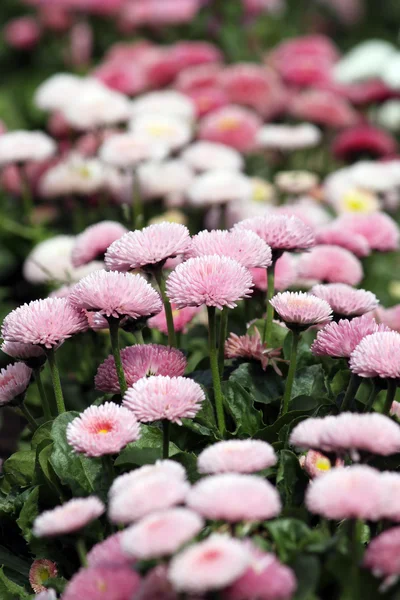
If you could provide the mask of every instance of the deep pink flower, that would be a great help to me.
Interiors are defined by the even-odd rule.
[[[332,317],[332,309],[326,301],[302,292],[283,292],[276,295],[269,301],[278,314],[281,319],[287,324],[292,326],[309,327],[316,324],[324,324],[330,321]]]
[[[81,234],[77,236],[71,257],[73,266],[78,267],[97,259],[102,259],[105,252],[110,245],[125,234],[127,230],[124,226],[117,222],[109,221],[102,221],[85,229]]]
[[[131,27],[141,27],[145,26],[154,27],[162,27],[190,22],[197,14],[200,5],[198,0],[163,0],[161,3],[160,0],[148,0],[144,3],[140,0],[135,0],[125,4],[123,15],[124,19],[128,21]]]
[[[344,248],[332,245],[317,245],[308,253],[304,253],[300,258],[298,264],[298,269],[299,277],[303,279],[325,283],[344,283],[350,285],[358,285],[361,281],[363,277],[363,271],[362,264],[356,256]]]
[[[363,236],[367,241],[371,249],[385,252],[397,250],[399,248],[400,232],[398,225],[390,216],[382,212],[376,212],[369,214],[343,215],[336,222],[338,227],[351,233]]]
[[[165,419],[180,424],[182,418],[194,418],[205,398],[205,394],[199,384],[192,380],[181,377],[173,377],[157,375],[140,379],[129,388],[124,397],[123,404],[133,412],[139,421],[150,422]]]
[[[355,349],[350,356],[350,367],[352,371],[362,377],[400,378],[400,333],[392,331],[381,332],[373,333],[365,337]]]
[[[256,135],[262,123],[258,116],[253,112],[247,109],[233,105],[228,105],[217,110],[205,116],[200,122],[198,134],[199,139],[207,140],[224,144],[232,147],[242,152],[246,152],[252,150],[255,145]]]
[[[363,563],[364,567],[371,569],[374,575],[381,577],[383,576],[400,575],[400,527],[395,527],[383,532],[371,541],[365,552]]]
[[[341,128],[354,126],[359,121],[359,115],[346,99],[334,93],[322,90],[312,89],[297,94],[292,100],[289,108],[290,114],[298,119],[309,121],[324,126],[335,128]]]
[[[137,230],[126,234],[120,239],[113,243],[106,252],[105,259],[106,267],[111,270],[122,271],[128,271],[139,268],[149,268],[164,264],[167,259],[184,253],[188,250],[190,243],[190,238],[188,229],[183,225],[176,223],[169,223],[165,222],[163,223],[150,225],[142,230]]]
[[[332,62],[324,57],[314,57],[304,56],[300,55],[291,55],[290,60],[283,62],[279,65],[279,72],[285,83],[292,86],[305,87],[318,87],[320,83],[330,82],[332,75]]]
[[[271,365],[277,374],[282,375],[276,363],[281,360],[281,349],[277,348],[268,348],[267,344],[262,342],[260,334],[256,327],[254,334],[250,335],[248,334],[241,336],[231,332],[225,343],[225,357],[230,359],[235,358],[242,358],[259,361],[264,371],[265,371],[268,365]]]
[[[196,90],[206,89],[211,87],[218,89],[218,76],[221,71],[222,67],[219,63],[211,62],[187,67],[179,72],[174,83],[174,87],[183,93],[187,93]]]
[[[219,63],[224,59],[221,50],[215,45],[211,43],[203,41],[179,41],[172,46],[172,53],[179,65],[178,72],[186,68],[198,65],[205,65],[209,66],[215,63]]]
[[[153,375],[168,375],[172,377],[183,375],[187,364],[184,354],[177,349],[155,344],[146,344],[127,347],[121,350],[121,358],[126,380],[127,386],[130,387],[143,377],[147,377]],[[113,355],[111,355],[99,366],[95,379],[95,388],[106,393],[112,393],[116,394],[120,393],[119,384]]]
[[[142,581],[141,587],[134,600],[148,600],[153,598],[159,600],[178,600],[178,597],[171,584],[168,578],[168,567],[164,564],[159,564],[151,569],[146,575]]]
[[[124,531],[120,531],[106,538],[105,540],[94,545],[87,555],[88,567],[98,567],[115,565],[118,566],[126,565],[126,566],[134,564],[134,559],[128,557],[123,551],[121,545],[121,538]]]
[[[340,246],[350,251],[358,257],[364,257],[370,255],[370,248],[367,240],[363,236],[349,231],[338,226],[335,221],[331,224],[323,227],[316,231],[316,242],[321,245],[323,244]]]
[[[273,250],[284,251],[299,251],[311,248],[316,243],[312,229],[299,219],[293,216],[289,217],[285,215],[265,215],[267,216],[249,218],[237,223],[234,228],[244,229],[248,229],[258,234]]]
[[[125,316],[135,319],[156,314],[162,309],[162,303],[159,295],[141,275],[132,275],[128,273],[108,272],[101,270],[95,272],[84,278],[75,286],[68,299],[70,303],[78,309],[98,312],[105,317],[121,318]]]
[[[140,587],[140,577],[135,571],[130,568],[125,566],[107,565],[100,565],[102,566],[85,568],[78,571],[72,578],[67,585],[63,594],[63,600],[78,600],[82,599],[91,600],[130,600],[135,597],[136,593]]]
[[[24,362],[18,362],[17,363],[8,365],[8,367],[0,370],[0,406],[7,404],[25,392],[31,379],[32,371]]]
[[[99,80],[109,88],[127,95],[132,96],[142,92],[148,87],[148,79],[146,71],[141,64],[132,62],[131,60],[107,60],[92,72],[92,76]]]
[[[35,519],[33,527],[33,534],[37,537],[48,537],[61,535],[74,532],[80,529],[103,514],[105,510],[103,503],[96,496],[90,496],[86,498],[75,498],[51,510],[45,511]]]
[[[208,519],[213,520],[225,520],[229,522],[268,520],[278,515],[281,510],[281,503],[278,492],[268,481],[256,476],[233,473],[224,473],[203,478],[193,486],[189,492],[186,501],[188,506]]]
[[[187,326],[199,312],[201,309],[198,307],[186,307],[179,309],[172,302],[172,312],[174,324],[174,328],[176,332],[186,332]],[[148,327],[157,329],[163,333],[168,335],[168,330],[165,312],[165,308],[163,308],[161,312],[147,321]]]
[[[275,268],[275,275],[274,288],[279,291],[283,291],[291,287],[296,283],[297,277],[297,265],[293,257],[288,252],[284,252],[280,258],[276,261]],[[267,274],[265,269],[256,268],[250,270],[255,287],[260,290],[266,291],[267,287]]]
[[[371,311],[377,307],[379,301],[372,292],[361,289],[356,289],[346,284],[334,283],[333,284],[319,285],[314,286],[311,290],[312,294],[327,301],[330,305],[334,313],[338,316],[349,317],[349,318],[362,315]]]
[[[188,306],[200,306],[204,304],[222,309],[225,305],[232,309],[236,306],[236,302],[251,295],[253,284],[250,272],[236,261],[227,257],[213,255],[189,259],[184,263],[180,264],[169,276],[166,284],[167,294],[171,301],[181,308]]]
[[[339,53],[331,38],[318,34],[296,37],[292,39],[286,40],[277,45],[269,54],[267,58],[268,62],[278,68],[283,63],[291,60],[293,56],[299,56],[308,57],[311,61],[315,58],[323,58],[331,63],[336,62],[339,57]]]
[[[381,323],[393,330],[400,332],[400,305],[396,305],[390,308],[378,307],[375,313],[375,317],[379,323]]]
[[[210,86],[208,87],[203,87],[194,88],[183,92],[192,100],[192,101],[196,109],[196,116],[201,117],[228,105],[229,101],[225,92],[217,87]]]
[[[46,591],[47,589],[43,584],[50,578],[55,578],[58,572],[56,564],[52,561],[47,559],[36,559],[32,564],[30,568],[29,575],[29,582],[34,592],[37,594],[43,591]]]
[[[65,298],[48,298],[41,300],[35,300],[12,311],[4,320],[1,331],[3,339],[7,342],[19,342],[39,345],[45,348],[51,348],[59,345],[71,336],[87,329],[87,320],[80,310],[75,309]]]
[[[394,138],[388,132],[369,125],[362,125],[356,126],[342,132],[334,139],[332,147],[333,154],[340,160],[351,161],[362,155],[368,154],[376,158],[395,155],[397,151],[397,144]]]
[[[209,446],[198,455],[197,466],[200,473],[222,473],[226,472],[239,473],[249,473],[260,471],[276,464],[277,460],[275,453],[271,445],[266,442],[259,440],[231,440],[218,442]]]
[[[3,33],[4,38],[7,44],[19,50],[31,50],[36,46],[40,39],[42,34],[40,26],[36,18],[29,16],[24,16],[22,17],[16,18],[8,22],[5,27]]]

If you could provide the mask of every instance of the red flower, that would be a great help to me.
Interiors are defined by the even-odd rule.
[[[333,143],[332,150],[336,157],[347,161],[351,161],[361,154],[366,154],[371,155],[376,158],[384,156],[390,156],[396,153],[397,149],[397,144],[394,138],[388,133],[375,127],[368,125],[359,125],[338,134]]]

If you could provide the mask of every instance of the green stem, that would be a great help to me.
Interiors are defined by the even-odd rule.
[[[364,412],[370,412],[372,409],[374,402],[379,391],[379,389],[376,385],[373,379],[371,380],[372,386],[372,388],[366,404],[364,408]]]
[[[138,174],[136,171],[133,175],[132,205],[131,215],[132,215],[132,230],[141,229],[143,226],[144,219],[143,210],[143,206],[139,180]]]
[[[56,361],[54,347],[46,351],[51,373],[52,382],[56,401],[58,414],[61,414],[66,411],[63,395],[58,367]]]
[[[166,290],[165,279],[162,271],[162,267],[155,270],[154,275],[158,285],[163,302],[164,306],[167,324],[168,334],[168,342],[169,346],[173,347],[177,346],[176,336],[173,317],[171,304],[166,294]]]
[[[139,344],[143,345],[144,343],[143,335],[141,330],[139,330],[135,332],[136,343]]]
[[[103,458],[103,464],[108,476],[110,485],[112,484],[115,478],[115,475],[113,463],[111,455],[104,455]]]
[[[85,542],[83,538],[79,538],[76,542],[76,550],[82,567],[86,568],[88,566],[87,559],[87,554]]]
[[[222,437],[224,434],[226,429],[223,405],[223,400],[220,376],[218,366],[218,361],[216,347],[216,311],[215,307],[207,307],[208,312],[209,332],[209,347],[210,363],[212,375],[214,391],[214,395],[217,417],[218,427]]]
[[[352,373],[350,379],[347,389],[340,408],[340,412],[348,411],[350,409],[350,405],[356,394],[361,382],[361,380],[358,375]]]
[[[162,422],[163,430],[163,459],[168,459],[169,455],[169,451],[170,429],[170,421],[166,419],[165,418]]]
[[[23,208],[24,218],[27,224],[31,224],[31,220],[33,207],[33,199],[29,181],[25,169],[22,164],[19,169],[20,178],[21,182],[21,192]]]
[[[266,316],[264,325],[263,338],[263,342],[267,343],[267,347],[271,344],[272,325],[274,313],[274,309],[270,302],[274,294],[275,265],[273,262],[267,270],[267,283],[266,306]]]
[[[218,357],[218,365],[220,377],[222,377],[224,369],[224,365],[225,353],[224,355],[225,341],[227,336],[228,320],[228,308],[225,306],[221,311],[219,336]]]
[[[41,368],[39,367],[34,369],[34,377],[39,393],[44,414],[45,420],[46,421],[52,420],[52,414],[49,402],[47,398],[46,394],[41,378]]]
[[[282,406],[282,415],[284,415],[288,412],[294,378],[295,372],[296,371],[297,353],[298,344],[300,339],[300,333],[292,330],[292,344],[290,358],[290,362],[288,374],[286,382],[285,389]]]
[[[39,426],[37,422],[24,402],[22,402],[19,407],[24,416],[28,422],[30,428],[34,433]]]
[[[388,415],[389,415],[394,399],[395,398],[397,385],[395,380],[391,378],[387,378],[387,387],[388,385],[387,391],[386,398],[383,410],[383,414]]]
[[[120,354],[119,341],[119,319],[111,317],[108,319],[112,351],[113,355],[117,373],[121,396],[123,396],[127,390],[127,385]]]

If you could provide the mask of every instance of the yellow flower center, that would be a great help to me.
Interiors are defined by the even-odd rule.
[[[226,117],[222,119],[221,119],[218,124],[218,128],[222,131],[227,131],[234,130],[238,125],[238,119],[235,117]]]
[[[317,459],[315,465],[318,470],[326,471],[330,470],[331,466],[331,464],[329,459],[325,457],[321,457]]]
[[[86,165],[82,165],[77,168],[77,172],[82,178],[86,179],[90,179],[91,175],[90,169]]]
[[[343,196],[342,205],[343,209],[347,212],[364,213],[370,213],[375,211],[379,208],[379,204],[375,195],[367,191],[358,189],[354,189],[349,191]]]
[[[174,130],[171,126],[164,124],[155,124],[149,126],[148,130],[150,134],[156,137],[162,137],[171,134],[173,134]]]

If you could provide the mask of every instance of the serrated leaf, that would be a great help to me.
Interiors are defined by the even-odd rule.
[[[284,388],[282,378],[269,368],[268,374],[262,370],[261,366],[255,363],[243,363],[230,375],[229,380],[230,381],[239,383],[242,387],[250,393],[256,403],[269,404],[274,402],[280,398],[283,394]]]
[[[321,364],[317,364],[305,367],[296,372],[292,390],[291,398],[295,398],[298,396],[313,396],[317,398],[328,397],[328,391],[325,382],[325,373]]]
[[[239,437],[242,436],[252,436],[263,426],[262,413],[254,407],[254,402],[252,396],[236,381],[230,381],[226,382],[222,382],[222,388],[225,408],[229,412],[235,423],[236,428],[234,434]]]
[[[141,425],[141,438],[136,442],[127,445],[122,451],[115,461],[114,466],[141,466],[145,464],[153,464],[158,460],[162,458],[162,444],[163,436],[162,431],[158,427]],[[171,457],[180,452],[179,448],[174,443],[169,443],[169,456]]]
[[[1,600],[26,600],[29,596],[26,590],[22,587],[18,585],[10,579],[5,575],[3,567],[0,567],[0,596]]]
[[[39,512],[38,502],[39,498],[39,487],[37,486],[31,491],[24,504],[20,513],[17,523],[22,532],[23,536],[28,543],[32,540],[32,527],[34,519],[38,516]]]
[[[37,429],[32,437],[31,444],[32,450],[35,450],[46,438],[50,442],[52,441],[51,432],[53,421],[49,421],[44,423]]]
[[[292,421],[297,420],[301,417],[306,418],[308,415],[308,411],[298,410],[293,410],[295,411],[290,411],[276,420],[274,424],[271,425],[257,431],[254,437],[261,440],[267,441],[272,444],[279,441],[279,433],[282,428],[286,425],[290,424]]]
[[[36,455],[35,451],[29,450],[27,451],[19,451],[10,456],[10,458],[5,461],[3,467],[3,471],[4,475],[11,484],[20,487],[26,487],[31,486],[34,480]]]

